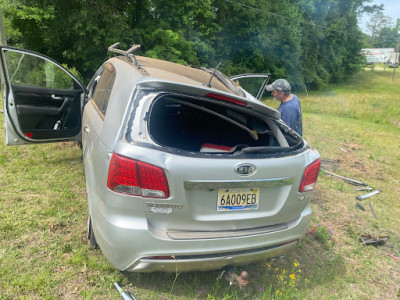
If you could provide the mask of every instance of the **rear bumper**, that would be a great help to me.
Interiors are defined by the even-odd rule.
[[[104,255],[117,269],[138,272],[153,272],[157,271],[174,272],[181,272],[199,270],[208,270],[219,269],[229,265],[239,265],[281,256],[286,252],[294,248],[307,231],[311,217],[311,207],[308,205],[296,220],[288,223],[287,229],[259,234],[215,239],[193,239],[179,240],[166,237],[162,238],[153,234],[146,221],[132,220],[128,217],[111,217],[103,214],[103,210],[99,209],[91,212],[96,239]]]
[[[278,257],[297,246],[298,240],[296,240],[288,244],[272,246],[251,250],[235,252],[230,252],[216,253],[209,255],[174,256],[172,259],[158,259],[142,258],[138,260],[125,271],[146,272],[164,271],[167,272],[184,272],[197,270],[200,271],[220,269],[226,266],[235,265],[240,265],[262,260],[265,259]]]

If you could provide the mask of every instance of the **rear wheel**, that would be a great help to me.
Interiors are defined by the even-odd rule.
[[[92,225],[91,218],[89,215],[88,220],[88,237],[87,235],[88,240],[88,244],[90,249],[97,249],[99,248],[97,243],[95,237]]]

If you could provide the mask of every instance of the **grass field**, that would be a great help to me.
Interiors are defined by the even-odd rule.
[[[237,273],[245,269],[250,275],[249,285],[243,288],[232,286],[224,278],[219,278],[221,271],[174,274],[163,273],[145,274],[119,272],[107,263],[99,250],[90,250],[86,245],[87,202],[79,148],[75,144],[67,143],[10,147],[4,145],[3,117],[0,117],[0,195],[0,299],[122,299],[114,287],[114,282],[135,293],[139,299],[359,299],[392,299],[400,297],[400,259],[400,211],[400,73],[392,81],[392,71],[363,71],[346,85],[333,86],[323,91],[299,94],[303,109],[303,130],[306,140],[320,152],[323,161],[322,169],[366,183],[371,188],[383,190],[378,194],[360,202],[366,210],[358,209],[356,197],[369,191],[356,191],[354,186],[321,171],[312,207],[314,211],[309,233],[296,250],[289,253],[284,258],[270,262],[265,261],[237,268]],[[363,245],[358,238],[367,234],[375,238],[389,236],[385,244],[376,247]],[[270,105],[276,107],[278,102],[266,101]]]

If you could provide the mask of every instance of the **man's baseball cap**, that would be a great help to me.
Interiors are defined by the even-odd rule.
[[[266,86],[266,90],[270,92],[276,90],[284,92],[289,92],[291,91],[291,87],[288,81],[284,79],[277,79],[277,80],[273,82],[273,83]]]

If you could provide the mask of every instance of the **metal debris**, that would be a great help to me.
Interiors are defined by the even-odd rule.
[[[377,216],[370,202],[369,201],[369,206],[374,217],[377,218]]]
[[[374,237],[370,235],[361,235],[359,239],[359,241],[363,243],[365,245],[370,245],[379,246],[384,244],[389,238],[389,236],[386,236]]]
[[[363,211],[365,211],[365,209],[363,205],[361,203],[357,202],[356,205],[357,207]]]
[[[324,169],[321,168],[321,171],[325,172],[327,174],[337,177],[341,179],[345,182],[353,185],[360,186],[368,186],[368,184],[361,182],[348,178],[344,177],[328,171]]]
[[[355,188],[356,191],[371,191],[374,189],[371,187],[358,187],[360,188]]]
[[[363,200],[367,198],[380,193],[381,192],[383,191],[381,190],[374,190],[374,191],[361,196],[357,196],[356,199],[359,200]]]
[[[132,292],[128,291],[126,291],[123,289],[115,282],[114,284],[116,288],[119,292],[123,298],[125,300],[138,300]]]

